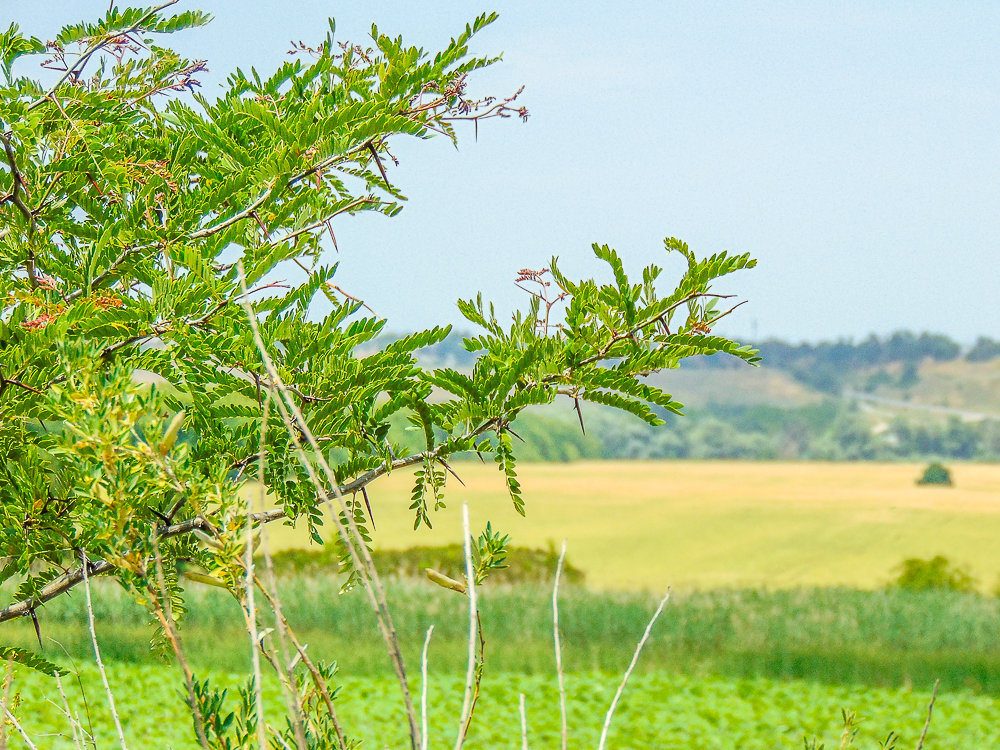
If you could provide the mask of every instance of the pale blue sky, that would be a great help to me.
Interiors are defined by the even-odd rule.
[[[595,241],[616,246],[633,270],[662,257],[661,237],[678,236],[705,255],[720,249],[753,252],[760,265],[726,285],[751,300],[724,328],[729,334],[799,340],[863,336],[904,328],[942,332],[966,342],[981,334],[1000,336],[1000,2],[551,3],[503,1],[482,4],[377,0],[361,3],[186,0],[177,7],[204,8],[217,17],[212,26],[174,38],[186,55],[208,59],[211,75],[203,90],[209,95],[236,65],[268,71],[280,63],[290,40],[318,41],[333,15],[341,38],[364,39],[373,20],[384,30],[435,50],[482,10],[499,10],[501,18],[477,41],[477,52],[504,52],[505,61],[473,83],[474,92],[505,94],[524,84],[531,120],[481,126],[477,144],[469,131],[458,152],[443,140],[394,146],[402,162],[393,177],[411,200],[400,216],[345,218],[336,226],[342,261],[339,285],[370,303],[394,331],[460,320],[453,301],[480,291],[506,309],[520,300],[512,279],[520,267],[540,267],[557,253],[566,272],[590,275],[599,270],[588,248]],[[103,13],[108,0],[28,4],[1,0],[2,13],[37,35],[51,34],[59,25]]]

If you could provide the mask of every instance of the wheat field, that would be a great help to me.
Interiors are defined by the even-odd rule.
[[[560,464],[523,464],[519,469],[528,514],[522,518],[514,511],[495,466],[469,462],[454,466],[465,486],[449,477],[446,508],[432,515],[434,529],[412,530],[409,472],[399,472],[370,486],[376,526],[374,545],[387,549],[461,541],[461,503],[468,503],[474,533],[488,523],[511,534],[514,545],[556,548],[565,537],[570,561],[585,571],[589,586],[598,589],[700,590],[723,587],[848,586],[873,589],[886,584],[903,558],[943,555],[971,571],[984,591],[995,589],[1000,571],[1000,465],[953,465],[954,488],[916,486],[922,467],[914,464],[671,461],[667,462],[584,462]],[[302,531],[271,525],[269,538],[276,549],[308,544]]]

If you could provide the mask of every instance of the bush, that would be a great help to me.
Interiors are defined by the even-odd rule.
[[[414,547],[403,550],[376,550],[372,552],[373,563],[380,573],[401,578],[423,578],[425,569],[432,568],[459,580],[464,576],[465,560],[462,546],[458,544],[437,547]],[[520,547],[508,547],[505,566],[491,573],[491,580],[496,583],[549,583],[554,576],[559,555],[554,549],[543,550]],[[309,576],[332,570],[337,570],[340,562],[337,550],[332,544],[312,549],[288,549],[273,554],[273,563],[277,574],[290,576]],[[583,584],[584,572],[564,560],[563,579],[566,583]]]
[[[950,470],[945,467],[941,464],[936,462],[930,464],[925,470],[921,478],[917,480],[917,485],[930,485],[953,486]]]
[[[906,590],[914,591],[943,590],[970,592],[974,590],[976,581],[967,571],[954,565],[945,557],[939,555],[928,560],[917,558],[911,558],[904,560],[900,567],[900,573],[893,586]]]

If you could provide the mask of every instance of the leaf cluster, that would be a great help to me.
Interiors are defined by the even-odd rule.
[[[324,505],[310,479],[325,462],[347,501],[340,523],[356,527],[362,544],[370,544],[374,525],[368,486],[390,471],[414,470],[411,506],[416,527],[444,507],[453,455],[472,452],[492,457],[518,512],[526,511],[517,474],[515,421],[526,410],[569,397],[583,419],[581,400],[617,407],[653,425],[682,405],[644,379],[693,355],[723,353],[754,364],[756,353],[710,331],[721,317],[714,281],[755,264],[749,256],[720,253],[701,260],[678,240],[667,240],[666,251],[683,255],[687,268],[676,283],[660,287],[661,268],[651,264],[633,281],[613,248],[593,246],[611,280],[570,280],[557,266],[532,276],[543,290],[507,325],[482,298],[459,302],[460,311],[482,331],[463,343],[478,358],[470,371],[421,367],[414,353],[444,340],[451,328],[437,327],[372,347],[386,324],[333,284],[337,264],[323,263],[323,243],[343,216],[365,212],[396,215],[405,196],[391,181],[391,140],[440,136],[457,139],[456,123],[527,115],[512,98],[470,98],[468,79],[496,59],[469,57],[469,41],[496,18],[483,14],[434,54],[372,29],[370,45],[335,41],[335,25],[316,46],[297,45],[290,59],[270,75],[237,69],[217,100],[196,91],[205,62],[185,59],[161,44],[162,36],[208,22],[197,10],[168,16],[160,9],[112,9],[99,21],[68,26],[47,45],[12,26],[0,36],[0,219],[0,580],[17,579],[18,589],[0,619],[43,614],[42,605],[82,581],[81,569],[112,574],[159,620],[182,617],[184,581],[208,581],[242,597],[247,522],[300,524],[322,543]],[[477,581],[505,564],[506,537],[489,527],[476,543]],[[422,440],[419,451],[408,453],[390,440],[389,423],[402,417]],[[278,420],[273,407],[278,380],[302,416]],[[61,73],[51,87],[19,72],[31,60]],[[207,713],[216,700],[206,684],[196,690]],[[249,500],[266,492],[270,508],[252,509]],[[29,668],[46,666],[12,654]]]

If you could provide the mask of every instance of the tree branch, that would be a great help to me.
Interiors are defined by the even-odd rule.
[[[654,317],[637,324],[627,331],[616,334],[610,340],[598,353],[580,361],[579,365],[588,365],[606,359],[614,345],[633,336],[642,329],[661,320],[668,314],[682,305],[693,300],[708,297],[722,299],[730,298],[734,295],[727,295],[704,292],[692,292],[682,298]],[[546,379],[550,381],[556,378],[551,377]]]
[[[269,185],[261,196],[249,206],[238,213],[218,223],[185,235],[187,240],[199,240],[215,234],[252,215],[273,195],[274,185]],[[66,296],[67,302],[71,302],[84,294],[97,289],[101,284],[114,274],[115,270],[131,257],[145,250],[156,246],[152,244],[144,244],[125,249],[105,270],[97,275],[86,289],[80,288]],[[372,196],[356,199],[356,200],[336,211],[326,218],[311,225],[269,242],[267,246],[272,246],[321,227],[328,221],[338,215],[369,203],[378,203]],[[320,168],[316,166],[292,178],[286,183],[286,187],[291,187],[303,177]],[[342,153],[341,157],[348,155]]]
[[[84,571],[81,567],[63,574],[46,585],[34,596],[11,605],[0,611],[0,622],[30,615],[37,608],[84,582]],[[428,458],[436,458],[437,450],[412,455],[393,461],[388,467],[384,466],[364,473],[339,488],[342,495],[348,495],[360,491],[373,481],[390,472],[417,464]],[[194,518],[186,521],[156,528],[158,537],[164,539],[184,535],[196,531],[210,532],[209,524],[202,518]],[[286,517],[285,509],[277,508],[267,511],[251,514],[251,521],[256,525],[266,524]],[[88,564],[88,576],[105,575],[115,570],[115,566],[106,560],[91,560]]]
[[[60,86],[73,76],[78,76],[90,58],[117,37],[134,33],[147,21],[160,11],[178,2],[178,0],[170,0],[151,9],[128,29],[112,35],[105,35],[99,40],[91,44],[50,88],[27,107],[27,111],[31,112],[51,97]]]
[[[194,232],[187,235],[188,239],[196,240],[205,238],[225,229],[243,219],[249,217],[271,197],[275,186],[269,183],[261,196],[246,208],[223,221]]]
[[[24,189],[24,180],[17,164],[10,133],[4,133],[0,136],[11,173],[12,179],[12,188],[10,193],[3,198],[4,202],[8,200],[22,213],[28,223],[29,233],[33,230],[35,222],[33,213],[24,202],[21,194]],[[33,250],[29,247],[25,266],[32,289],[38,288]]]

